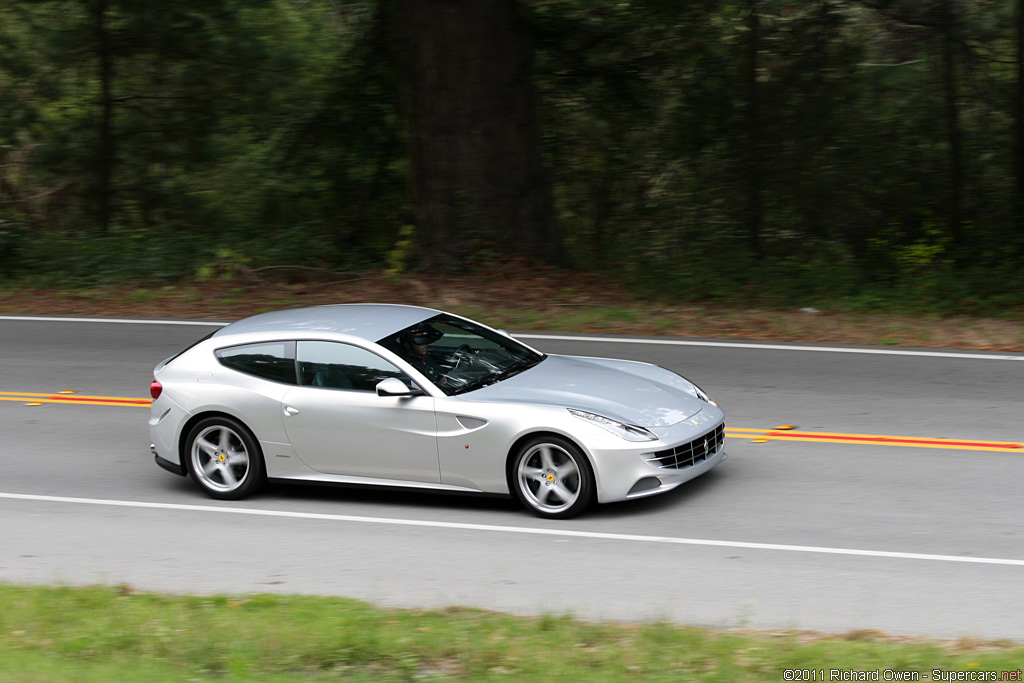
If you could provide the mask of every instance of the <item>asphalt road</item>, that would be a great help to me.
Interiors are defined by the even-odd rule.
[[[179,592],[276,592],[344,595],[391,606],[467,605],[526,614],[570,614],[589,619],[665,619],[692,625],[825,630],[875,629],[907,635],[1024,639],[1024,449],[981,450],[768,440],[730,436],[728,461],[707,475],[661,497],[604,506],[570,521],[537,520],[507,499],[278,485],[249,500],[227,503],[209,500],[192,483],[156,468],[148,451],[145,408],[49,404],[30,406],[21,398],[0,403],[0,581],[25,583],[127,583],[139,588]],[[895,349],[822,349],[671,345],[587,339],[560,340],[522,337],[546,352],[629,358],[662,364],[701,384],[726,409],[729,428],[766,428],[789,423],[806,431],[1024,443],[1024,355],[965,353],[914,355]],[[211,330],[199,326],[0,320],[0,393],[76,391],[83,395],[147,397],[152,365]]]

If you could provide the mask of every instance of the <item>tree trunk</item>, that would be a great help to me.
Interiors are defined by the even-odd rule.
[[[1014,209],[1015,226],[1018,243],[1024,250],[1024,0],[1018,0],[1016,4],[1015,24],[1016,42],[1016,86],[1013,110],[1014,124],[1013,147],[1013,170],[1015,182]]]
[[[746,32],[745,52],[742,62],[742,76],[746,105],[747,150],[745,166],[746,202],[746,214],[745,218],[749,243],[755,254],[760,254],[762,247],[762,225],[763,219],[762,188],[760,112],[760,94],[757,80],[758,58],[760,47],[760,23],[758,13],[757,0],[749,0],[745,22]]]
[[[963,195],[964,175],[962,153],[963,146],[958,104],[959,97],[956,76],[955,60],[957,19],[954,13],[951,0],[946,0],[943,7],[942,43],[941,47],[943,94],[949,154],[950,181],[949,212],[950,229],[954,248],[958,250],[963,244],[962,226],[963,222]]]
[[[566,264],[566,254],[556,222],[551,188],[542,167],[540,135],[531,70],[532,51],[526,42],[516,0],[393,0],[397,32],[400,93],[410,121],[418,258],[421,268],[452,268],[477,248],[492,242],[493,252],[558,265]]]
[[[90,5],[95,30],[96,48],[99,64],[99,75],[101,88],[99,142],[96,172],[97,176],[97,213],[100,230],[105,233],[109,231],[112,211],[112,171],[114,156],[112,82],[113,76],[113,62],[109,32],[106,22],[108,5],[107,0],[94,0]]]

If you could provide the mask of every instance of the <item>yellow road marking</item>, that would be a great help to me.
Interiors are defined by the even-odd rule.
[[[27,405],[59,404],[70,405],[98,405],[106,407],[109,406],[132,407],[141,407],[148,408],[150,403],[111,401],[106,401],[102,403],[85,403],[78,401],[71,401],[55,399],[34,399],[29,403],[25,403],[28,398],[4,397],[0,397],[0,401],[8,401],[21,402]]]
[[[126,397],[89,395],[68,395],[75,392],[65,391],[47,393],[31,392],[14,392],[0,391],[0,401],[15,401],[20,402],[31,401],[33,405],[45,403],[70,404],[81,404],[130,407],[150,407],[151,399]]]
[[[755,443],[763,443],[773,441],[784,441],[857,445],[890,446],[1002,452],[1024,452],[1024,443],[967,439],[936,438],[809,431],[796,431],[791,424],[765,429],[734,427],[727,427],[725,433],[734,438],[748,438]],[[14,401],[33,406],[46,404],[87,405],[148,408],[153,401],[145,398],[92,395],[79,395],[71,389],[48,393],[0,391],[0,401]]]
[[[874,445],[965,450],[1004,451],[1019,449],[1024,449],[1024,443],[980,440],[971,439],[967,440],[942,437],[935,438],[826,432],[796,431],[779,431],[775,429],[727,428],[725,434],[740,437],[753,437],[760,443],[762,439],[784,441],[803,441],[817,443],[840,443],[850,445]]]

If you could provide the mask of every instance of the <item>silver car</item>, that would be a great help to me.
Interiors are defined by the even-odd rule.
[[[724,414],[702,390],[679,375],[658,366],[632,361],[544,354],[499,331],[449,313],[414,306],[359,304],[323,306],[265,313],[234,322],[155,367],[149,425],[153,454],[160,467],[192,478],[210,497],[233,500],[251,494],[266,481],[383,485],[457,492],[513,494],[538,516],[563,519],[579,513],[593,501],[604,503],[660,494],[706,472],[724,460]]]

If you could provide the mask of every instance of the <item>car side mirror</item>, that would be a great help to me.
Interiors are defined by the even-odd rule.
[[[402,381],[396,378],[392,377],[383,380],[376,385],[375,389],[378,396],[387,397],[410,397],[423,395],[423,391],[418,388],[410,388]]]
[[[503,329],[497,329],[496,331],[501,334],[507,337],[512,338],[512,336],[507,330]]]

